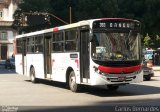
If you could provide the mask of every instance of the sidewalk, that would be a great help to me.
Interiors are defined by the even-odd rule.
[[[152,67],[154,71],[154,77],[160,77],[160,66],[156,66],[158,65]]]
[[[154,71],[160,71],[160,66],[154,66],[152,67]]]

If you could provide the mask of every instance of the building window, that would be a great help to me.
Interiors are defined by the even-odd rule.
[[[4,17],[3,16],[3,12],[1,10],[0,12],[0,18]]]
[[[0,0],[0,3],[5,3],[5,0]]]
[[[7,32],[0,32],[0,40],[7,40]]]

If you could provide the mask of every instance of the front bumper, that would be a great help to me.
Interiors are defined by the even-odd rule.
[[[96,72],[95,71],[94,76],[96,76],[95,80],[92,81],[92,85],[111,85],[113,84],[120,85],[132,83],[138,83],[143,81],[143,71],[141,70],[139,71],[134,73],[124,74],[100,74]]]

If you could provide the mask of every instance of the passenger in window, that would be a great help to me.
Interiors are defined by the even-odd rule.
[[[39,50],[37,46],[36,51],[36,53],[39,53]]]

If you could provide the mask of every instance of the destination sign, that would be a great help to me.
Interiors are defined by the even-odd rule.
[[[93,22],[93,28],[95,29],[99,28],[97,29],[104,29],[102,28],[111,29],[135,29],[140,28],[140,23],[132,21],[115,21],[111,20],[113,21],[109,20],[111,21],[103,20],[99,20],[101,21],[97,21]]]

